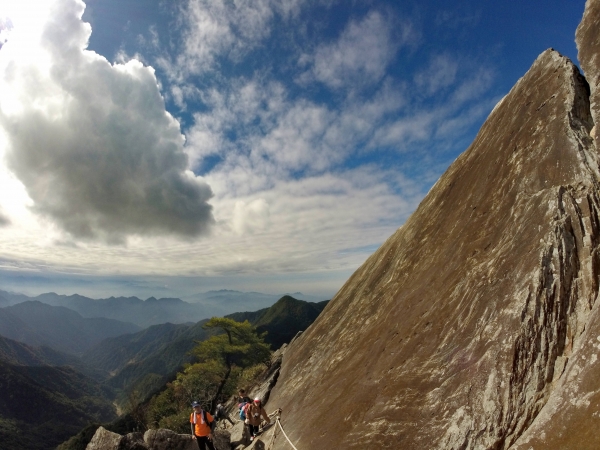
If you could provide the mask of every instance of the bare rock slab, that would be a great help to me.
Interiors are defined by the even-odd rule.
[[[241,445],[246,446],[250,444],[250,437],[245,426],[243,421],[238,421],[230,430],[230,442],[232,448],[236,448]]]
[[[546,50],[491,113],[471,146],[450,166],[406,223],[354,273],[309,329],[288,347],[270,403],[283,409],[283,427],[298,448],[510,449],[600,448],[600,435],[591,437],[599,401],[600,377],[595,365],[600,355],[599,293],[600,277],[600,171],[598,152],[591,135],[597,116],[599,0],[588,0],[578,40],[584,70],[590,73],[592,88],[572,62],[553,50]],[[569,413],[574,422],[564,428],[543,419],[567,410],[568,398],[581,414]],[[575,436],[570,443],[558,440],[558,434]],[[278,438],[274,449],[286,449],[288,444]],[[527,438],[538,422],[537,440]],[[556,425],[556,439],[550,442],[550,428]],[[584,438],[580,428],[590,431]]]

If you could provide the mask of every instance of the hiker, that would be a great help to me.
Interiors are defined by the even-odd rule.
[[[217,421],[218,421],[225,419],[227,420],[232,424],[230,425],[234,425],[234,423],[229,416],[225,410],[222,404],[219,403],[216,407],[215,416]]]
[[[242,409],[241,408],[244,406],[245,403],[251,403],[251,399],[248,396],[247,397],[244,389],[240,389],[238,392],[238,399],[237,404],[238,402],[238,408]]]
[[[270,419],[266,411],[263,406],[260,398],[255,398],[253,402],[248,404],[244,407],[244,411],[246,418],[245,423],[248,428],[250,435],[250,439],[252,442],[258,434],[261,421],[261,416],[270,424]]]
[[[251,403],[251,399],[247,396],[244,389],[240,389],[238,392],[237,403],[238,403],[239,415],[240,420],[245,420],[244,410],[244,406],[247,404]]]
[[[212,429],[214,425],[214,419],[212,415],[206,411],[204,411],[200,403],[196,401],[192,402],[193,412],[190,416],[190,420],[192,435],[192,439],[196,440],[200,450],[216,450],[212,442],[213,438]]]

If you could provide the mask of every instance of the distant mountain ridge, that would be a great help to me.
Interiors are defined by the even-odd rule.
[[[59,351],[76,355],[80,355],[94,345],[109,337],[140,331],[138,326],[133,324],[105,318],[85,318],[76,312],[66,307],[53,306],[37,301],[27,301],[11,306],[0,308],[0,335],[33,346],[47,346]]]
[[[255,326],[259,332],[268,332],[264,340],[271,344],[273,351],[279,348],[285,343],[289,343],[299,331],[303,331],[311,325],[328,303],[328,301],[324,301],[316,303],[308,302],[296,299],[291,296],[287,295],[279,299],[272,307],[253,312],[234,313],[226,317],[239,321],[247,320]]]
[[[83,355],[82,361],[97,369],[107,373],[106,384],[113,388],[127,391],[134,388],[139,391],[152,391],[164,385],[168,377],[185,363],[191,361],[191,357],[188,353],[195,346],[197,341],[205,340],[210,333],[202,327],[207,320],[203,320],[194,325],[180,324],[159,324],[134,334],[125,335],[107,339],[95,346]]]
[[[75,356],[59,352],[47,346],[35,347],[7,338],[0,336],[0,360],[8,363],[14,365],[37,366],[46,365],[56,366],[71,365],[78,363],[80,359]]]
[[[85,318],[91,318],[100,317],[134,323],[142,328],[163,323],[193,323],[215,316],[224,316],[235,311],[245,311],[271,307],[282,295],[265,294],[254,292],[245,292],[230,290],[209,291],[188,296],[183,299],[175,298],[163,298],[157,299],[153,297],[143,300],[137,297],[111,297],[103,299],[93,299],[78,294],[68,295],[61,295],[54,293],[46,293],[33,297],[0,290],[0,308],[14,305],[28,301],[37,301],[54,306],[62,306],[75,311]],[[312,301],[324,300],[318,297],[296,293],[292,296],[303,300]]]

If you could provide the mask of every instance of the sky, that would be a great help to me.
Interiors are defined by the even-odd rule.
[[[491,110],[545,49],[552,47],[576,62],[575,30],[583,12],[585,0],[435,0],[87,0],[0,0],[0,289],[34,295],[51,291],[66,295],[77,293],[97,298],[122,295],[182,297],[219,288],[279,294],[297,291],[325,299],[332,297],[354,271],[409,217],[435,182],[472,141]]]

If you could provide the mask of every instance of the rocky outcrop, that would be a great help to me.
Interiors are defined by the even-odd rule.
[[[473,143],[438,181],[409,220],[348,280],[313,325],[288,348],[269,406],[283,408],[283,427],[298,448],[509,449],[569,449],[600,448],[600,435],[594,436],[600,401],[600,320],[599,313],[600,176],[598,151],[590,135],[595,126],[589,99],[597,110],[596,93],[570,61],[553,50],[545,51],[490,115]],[[597,86],[599,0],[588,1],[578,43]],[[286,449],[289,444],[277,439],[274,449]]]
[[[86,448],[86,450],[117,450],[123,438],[124,437],[116,433],[111,432],[100,426],[89,443]]]
[[[191,435],[179,434],[167,429],[149,430],[144,433],[131,433],[125,436],[120,435],[109,431],[102,427],[99,427],[89,444],[87,445],[86,450],[198,450],[198,446],[197,442],[193,440]],[[230,450],[229,439],[229,433],[222,430],[215,434],[214,445],[217,450]]]
[[[583,18],[577,30],[576,36],[576,40],[578,48],[578,58],[591,89],[591,112],[596,125],[600,118],[600,2],[596,0],[587,0]],[[592,133],[596,143],[596,147],[599,148],[600,132],[596,126]]]
[[[600,407],[600,366],[597,361],[600,354],[600,313],[596,305],[588,316],[584,331],[574,346],[572,356],[565,365],[564,375],[557,381],[546,405],[533,423],[512,448],[516,450],[528,450],[532,448],[552,448],[586,450],[600,448],[600,439],[597,432]],[[594,140],[596,151],[600,149],[598,127],[600,116],[600,0],[587,1],[584,16],[576,34],[580,64],[590,84],[591,112],[595,124],[590,134]]]
[[[243,449],[251,443],[249,434],[245,426],[243,421],[238,421],[234,426],[230,428],[230,445],[232,449]]]
[[[265,405],[268,403],[272,389],[276,384],[280,373],[282,361],[287,348],[287,344],[283,344],[281,348],[274,352],[271,358],[269,366],[261,378],[261,381],[249,391],[251,398],[260,398]]]

